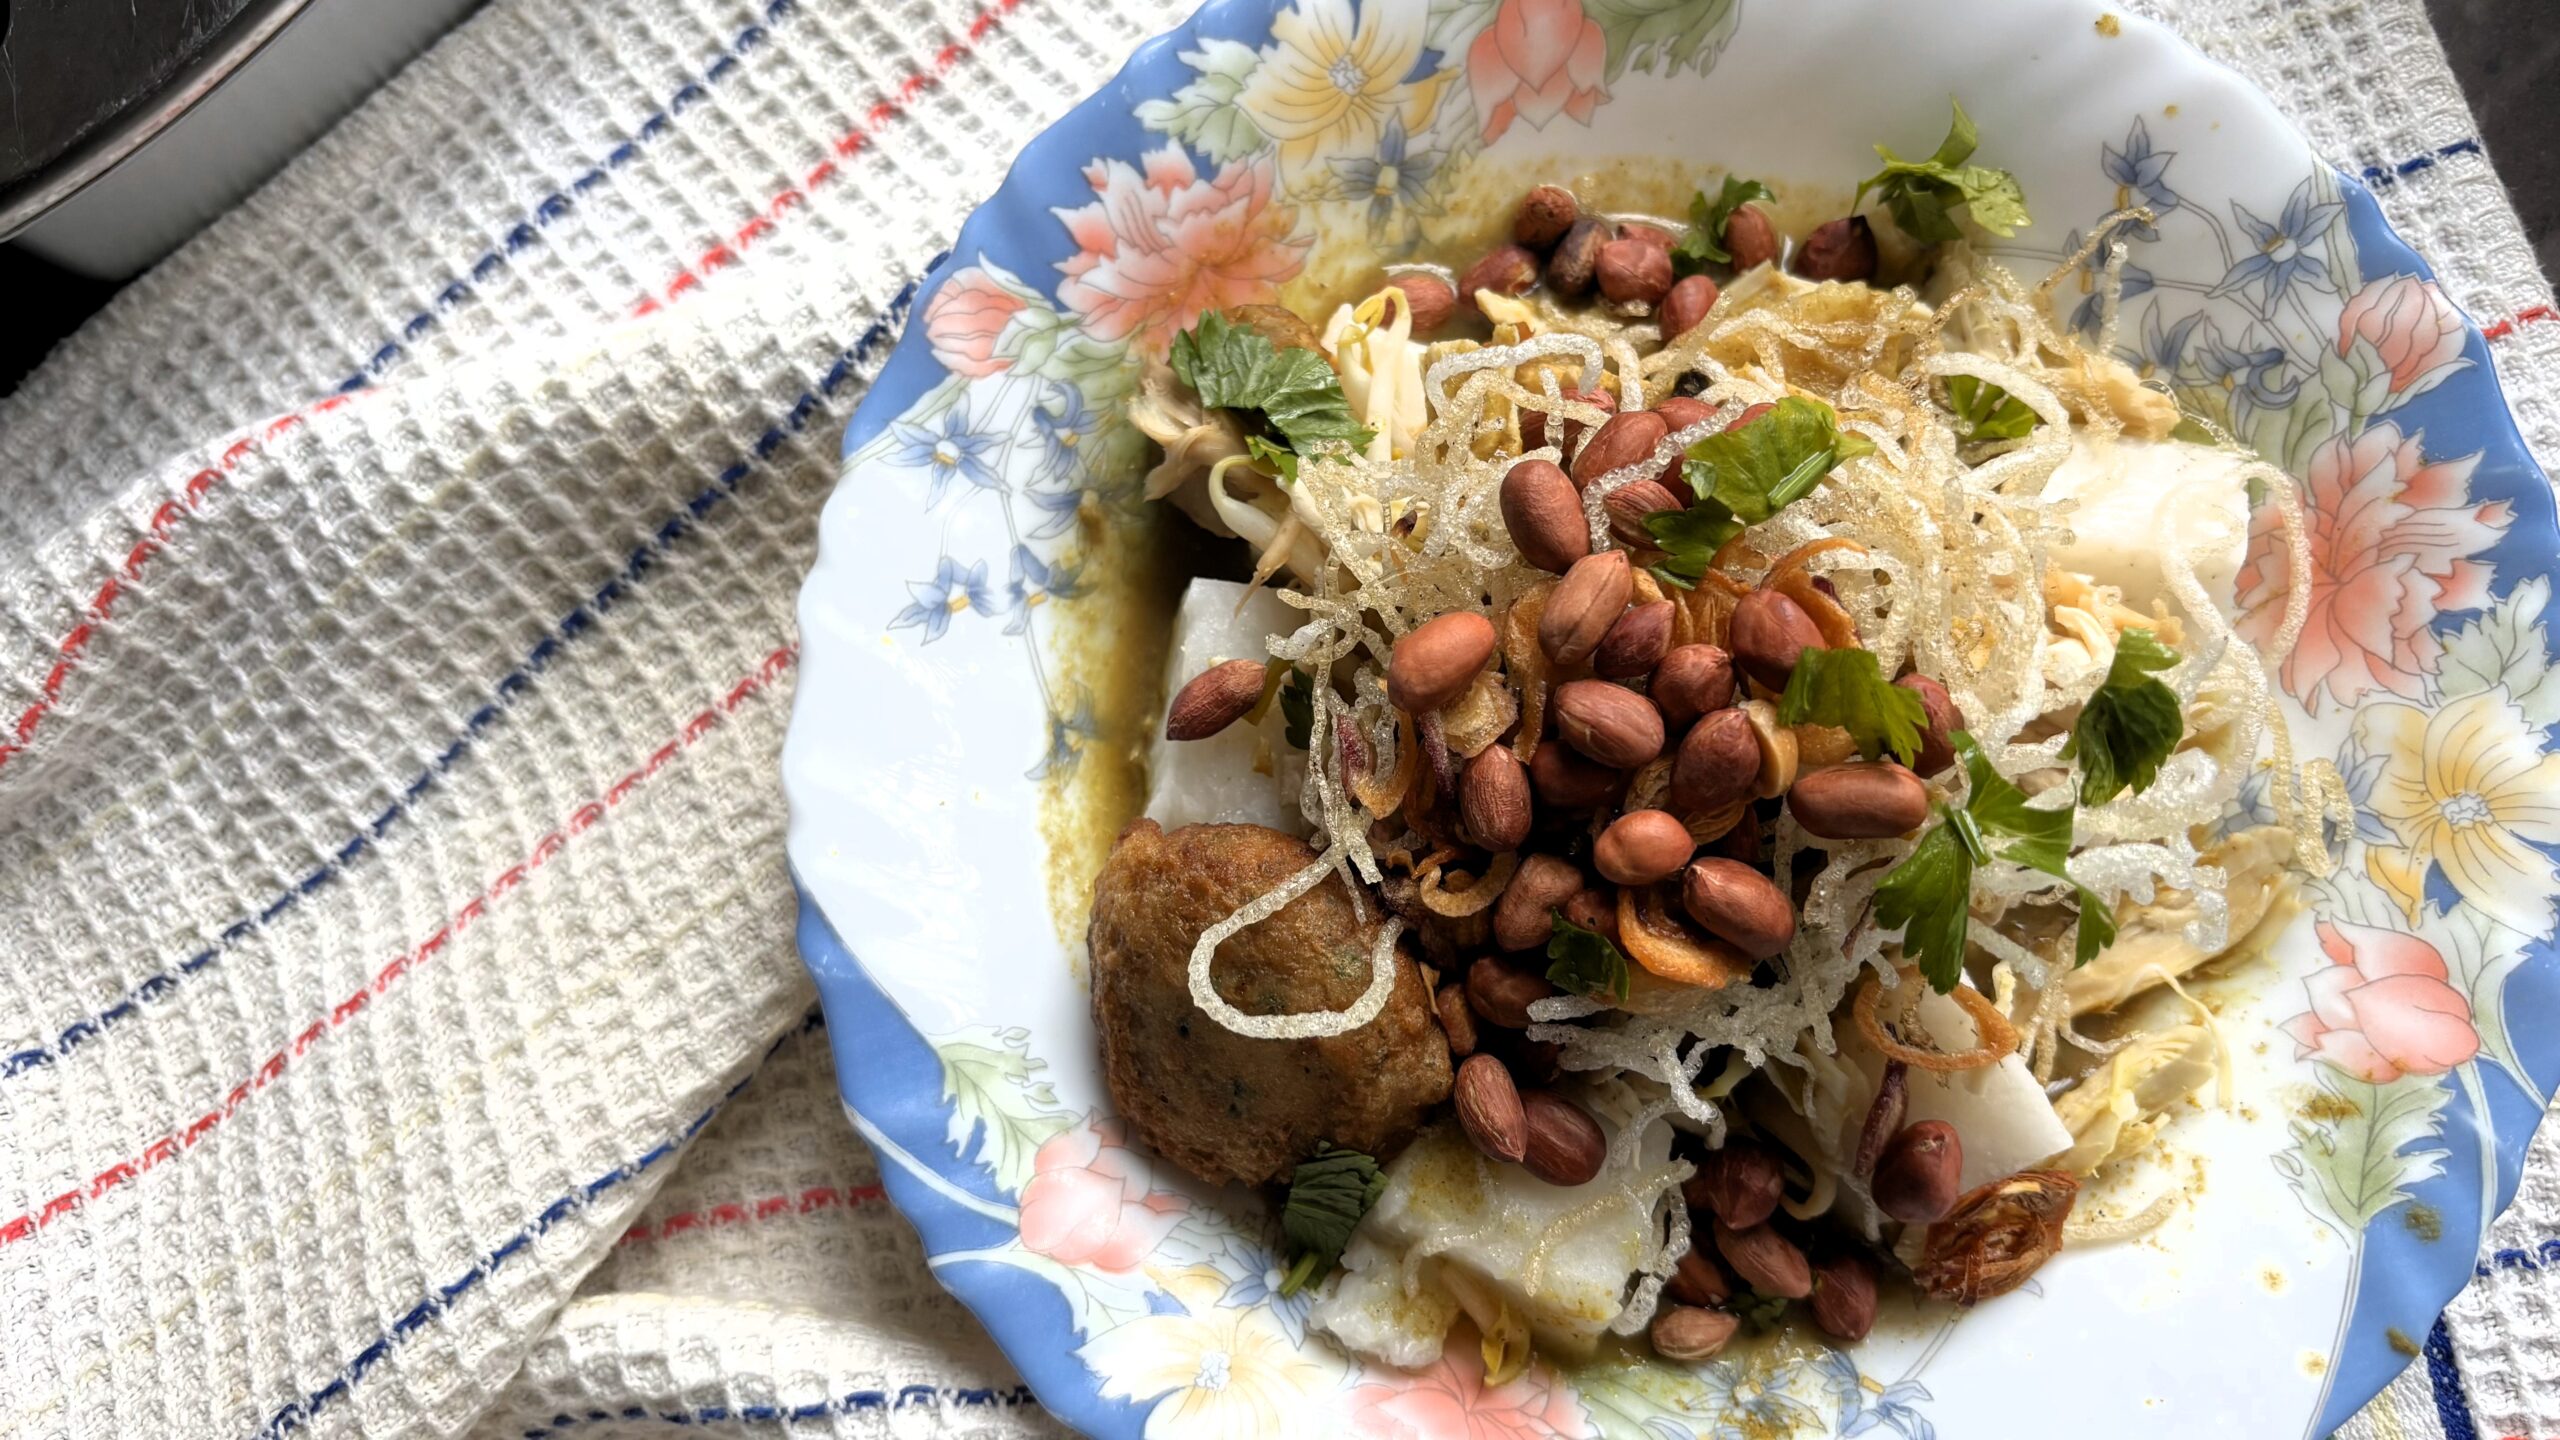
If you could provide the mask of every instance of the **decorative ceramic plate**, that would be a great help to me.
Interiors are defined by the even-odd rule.
[[[2546,614],[2556,549],[2551,494],[2515,434],[2483,343],[2357,185],[2317,158],[2261,96],[2160,29],[2081,0],[1975,0],[1962,9],[1878,0],[1215,0],[1031,145],[920,289],[907,335],[852,424],[800,611],[805,655],[785,766],[803,951],[822,991],[848,1109],[947,1285],[975,1308],[1047,1407],[1097,1437],[2016,1435],[2025,1415],[2083,1436],[2326,1434],[2416,1354],[2505,1203],[2560,1061],[2554,957],[2560,686]],[[2139,201],[2159,218],[2132,232],[2118,351],[2301,479],[2312,511],[2310,626],[2279,676],[2300,755],[2333,758],[2356,804],[2339,856],[2259,982],[2227,997],[2240,1103],[2179,1116],[2168,1138],[2200,1195],[2146,1241],[2071,1249],[2025,1291],[1962,1316],[1886,1327],[1854,1350],[1766,1350],[1693,1368],[1609,1361],[1488,1386],[1466,1346],[1417,1374],[1364,1365],[1306,1330],[1306,1299],[1275,1294],[1274,1224],[1254,1196],[1198,1187],[1128,1144],[1105,1108],[1082,968],[1082,897],[1117,825],[1138,809],[1172,595],[1166,536],[1134,498],[1146,446],[1118,416],[1139,362],[1205,306],[1281,298],[1315,314],[1390,258],[1468,255],[1528,184],[1563,179],[1607,207],[1677,213],[1691,186],[1731,168],[1838,207],[1880,138],[1923,150],[1944,128],[1951,93],[1979,120],[1986,159],[2019,175],[2037,222],[1999,252],[2023,275],[2055,267],[2099,218]],[[2097,324],[2085,274],[2054,291],[2065,321]],[[2272,565],[2243,574],[2244,608],[2282,607]]]

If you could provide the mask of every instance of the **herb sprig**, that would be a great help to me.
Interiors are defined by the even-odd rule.
[[[1367,445],[1374,433],[1353,417],[1334,369],[1319,353],[1301,348],[1280,349],[1258,332],[1233,324],[1215,310],[1204,310],[1193,328],[1175,335],[1169,357],[1171,368],[1208,406],[1258,412],[1302,455],[1314,442],[1343,441],[1356,448]]]
[[[1874,653],[1861,649],[1806,649],[1800,657],[1779,703],[1778,722],[1783,725],[1816,724],[1848,730],[1863,759],[1874,760],[1886,754],[1908,766],[1921,749],[1928,716],[1918,694],[1885,681]]]
[[[1617,946],[1599,931],[1581,926],[1557,913],[1545,954],[1552,960],[1545,977],[1561,989],[1571,993],[1595,997],[1607,996],[1623,1003],[1630,996],[1630,963]]]
[[[2039,416],[2003,388],[1967,375],[1952,375],[1946,381],[1951,410],[1959,438],[1969,441],[2022,439],[2041,422]]]
[[[1323,1279],[1336,1266],[1354,1231],[1385,1188],[1385,1176],[1375,1159],[1358,1151],[1320,1147],[1316,1155],[1294,1167],[1281,1217],[1283,1231],[1291,1247],[1291,1257],[1279,1292],[1287,1296]]]
[[[1967,773],[1970,791],[1963,809],[1938,806],[1939,821],[1925,833],[1908,857],[1887,874],[1874,893],[1877,924],[1903,930],[1903,950],[1938,993],[1950,991],[1961,976],[1969,927],[1974,868],[1997,857],[2049,874],[2071,885],[2079,903],[2074,964],[2086,964],[2116,938],[2112,912],[2096,894],[2067,875],[2074,809],[2032,806],[2023,791],[1998,773],[1970,735],[1959,731],[1950,740]],[[1993,841],[2009,842],[1994,852]]]
[[[1690,507],[1646,516],[1646,528],[1668,559],[1652,573],[1679,588],[1691,588],[1705,572],[1717,550],[1734,537],[1813,491],[1836,466],[1876,450],[1863,435],[1839,429],[1835,412],[1821,400],[1790,395],[1747,424],[1700,439],[1689,447],[1682,473],[1698,498]]]
[[[1959,103],[1952,102],[1953,118],[1947,137],[1928,159],[1906,162],[1881,143],[1874,147],[1885,162],[1884,169],[1860,183],[1852,208],[1874,189],[1901,229],[1915,240],[1930,244],[1957,241],[1964,236],[1949,212],[1961,204],[1980,228],[2005,238],[2031,223],[2019,182],[2006,170],[1966,163],[1979,146],[1978,131]]]
[[[2086,703],[2060,756],[2078,760],[2083,774],[2082,803],[2103,804],[2125,789],[2140,794],[2156,781],[2159,769],[2183,736],[2183,716],[2175,693],[2152,674],[2175,666],[2178,657],[2145,628],[2131,628],[2121,632],[2107,678]]]

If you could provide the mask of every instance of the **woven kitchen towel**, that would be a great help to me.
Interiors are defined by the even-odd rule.
[[[643,1435],[665,1430],[1035,1434],[1055,1431],[964,1314],[938,1293],[841,1116],[795,955],[774,768],[792,670],[791,608],[842,424],[891,339],[913,281],[1017,147],[1177,12],[1163,0],[496,0],[235,213],[132,287],[0,408],[0,1304],[0,1412],[9,1435]],[[2162,2],[2163,17],[2270,89],[2333,160],[2367,175],[2458,300],[2484,322],[2535,453],[2560,463],[2560,324],[2417,3]],[[2560,1319],[2536,1257],[2560,1225],[2560,1158],[2548,1148],[2423,1364],[2350,1429],[2359,1438],[2560,1435]]]

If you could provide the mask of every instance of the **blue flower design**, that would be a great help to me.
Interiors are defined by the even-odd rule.
[[[1843,1439],[1885,1428],[1905,1440],[1936,1440],[1935,1425],[1915,1408],[1913,1402],[1932,1399],[1930,1392],[1916,1381],[1903,1381],[1889,1386],[1858,1414],[1839,1429],[1838,1434]]]
[[[1040,760],[1026,772],[1026,779],[1038,780],[1072,770],[1080,760],[1084,747],[1096,734],[1096,723],[1090,697],[1079,696],[1075,704],[1064,712],[1053,710],[1049,719],[1047,744]]]
[[[1304,1346],[1307,1318],[1315,1297],[1315,1287],[1305,1287],[1290,1296],[1279,1292],[1284,1270],[1275,1254],[1236,1237],[1228,1238],[1228,1253],[1212,1262],[1219,1271],[1233,1278],[1216,1303],[1220,1308],[1267,1306],[1269,1315],[1280,1324],[1295,1345]]]
[[[2135,368],[2146,378],[2154,374],[2174,375],[2186,364],[2189,342],[2204,317],[2202,311],[2191,312],[2164,330],[2161,319],[2164,306],[2155,303],[2148,311],[2134,355]]]
[[[2263,339],[2252,325],[2237,345],[2225,343],[2215,325],[2208,320],[2198,363],[2207,381],[2232,387],[2234,423],[2244,429],[2255,410],[2283,410],[2289,408],[2301,389],[2302,380],[2283,383],[2289,359],[2281,345],[2252,343]]]
[[[1383,231],[1400,210],[1408,216],[1438,214],[1440,208],[1429,199],[1428,184],[1445,159],[1439,150],[1412,150],[1401,116],[1390,116],[1374,156],[1332,159],[1327,162],[1339,182],[1341,199],[1367,202],[1369,224],[1372,231]]]
[[[2144,119],[2136,115],[2122,150],[2102,145],[2101,172],[2119,187],[2118,207],[2128,207],[2138,194],[2142,204],[2163,216],[2183,203],[2177,193],[2165,183],[2165,173],[2176,152],[2155,150]],[[2128,222],[2127,232],[2146,242],[2160,239],[2155,225]]]
[[[2321,290],[2334,290],[2323,259],[2311,249],[2344,211],[2341,202],[2314,202],[2311,179],[2307,178],[2295,188],[2275,223],[2265,221],[2235,201],[2232,208],[2239,224],[2256,245],[2256,251],[2240,259],[2210,293],[2218,298],[2259,284],[2263,290],[2265,309],[2271,311],[2298,281]]]
[[[1061,489],[1026,489],[1023,497],[1040,516],[1027,532],[1030,538],[1048,539],[1063,535],[1073,526],[1080,511],[1086,490],[1082,485]]]
[[[1007,589],[1007,610],[1011,617],[1003,633],[1019,636],[1029,629],[1032,608],[1051,599],[1069,599],[1083,593],[1079,566],[1050,566],[1026,546],[1018,544],[1012,550]]]
[[[2081,263],[2080,284],[2086,296],[2075,309],[2070,324],[2075,331],[2094,337],[2098,331],[2103,313],[2105,272],[2108,256],[2108,241],[2103,241]],[[2128,258],[2120,272],[2119,300],[2128,300],[2155,290],[2156,282],[2152,273]],[[2066,239],[2066,251],[2077,253],[2082,243],[2084,234],[2075,227]]]
[[[980,489],[1003,490],[1004,483],[988,459],[997,442],[995,437],[970,429],[959,406],[943,414],[938,431],[923,423],[901,421],[894,426],[890,459],[900,466],[925,469],[930,475],[927,506],[937,504],[955,476]]]
[[[972,608],[983,615],[996,613],[988,582],[987,564],[981,560],[965,570],[947,555],[940,558],[934,578],[926,582],[907,582],[912,601],[889,622],[889,629],[922,628],[925,632],[924,643],[930,643],[945,634],[953,614]]]
[[[2369,845],[2396,845],[2400,843],[2396,835],[2371,808],[2372,795],[2384,766],[2385,756],[2379,752],[2369,751],[2352,736],[2338,759],[2348,798],[2353,806],[2353,835]]]
[[[1044,478],[1070,482],[1082,471],[1085,455],[1082,447],[1099,428],[1099,418],[1085,405],[1081,391],[1070,385],[1055,385],[1052,390],[1054,402],[1032,405],[1029,415],[1044,444],[1039,472]]]

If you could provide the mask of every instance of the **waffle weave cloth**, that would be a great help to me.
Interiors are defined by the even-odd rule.
[[[493,0],[246,202],[126,290],[0,406],[0,722],[0,894],[0,1269],[0,1434],[25,1437],[570,1436],[1057,1434],[968,1316],[939,1291],[843,1117],[793,935],[776,769],[794,663],[792,607],[845,421],[897,333],[902,299],[1017,149],[1181,13],[1163,0]],[[2560,328],[2535,261],[2417,0],[2153,0],[2147,8],[2271,93],[2327,157],[2374,184],[2391,219],[2484,325],[2528,441],[2547,469],[2560,465]],[[2547,1131],[2520,1199],[2420,1363],[2346,1432],[2358,1440],[2560,1437],[2560,1282],[2533,1261],[2560,1226],[2560,1153]]]

